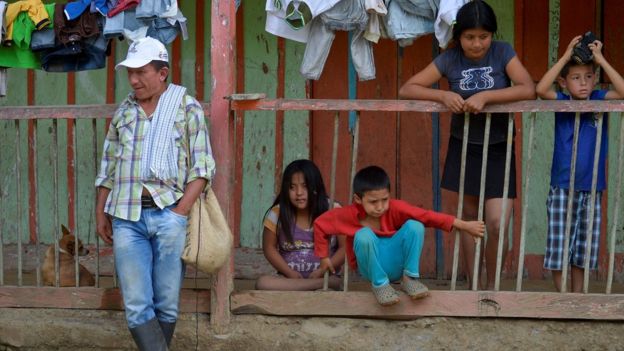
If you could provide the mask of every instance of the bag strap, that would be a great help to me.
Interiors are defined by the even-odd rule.
[[[186,99],[184,95],[182,105],[184,110],[184,114],[186,134],[186,142],[187,171],[187,175],[191,167],[190,135],[189,129],[188,122],[186,114]],[[198,348],[199,342],[199,313],[198,309],[199,301],[199,296],[196,292],[195,297],[195,321],[196,319],[195,328],[195,339],[196,349]],[[197,267],[194,267],[195,271],[193,279],[194,283],[194,288],[197,292],[198,286],[197,280],[198,278],[198,273],[199,271]],[[198,242],[198,249],[196,253],[195,262],[197,262],[199,257],[199,248],[201,245],[201,235],[198,234],[197,238]],[[186,183],[185,185],[185,191],[186,189]]]

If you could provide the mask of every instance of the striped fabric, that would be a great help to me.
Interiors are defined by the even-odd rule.
[[[141,155],[141,179],[145,180],[154,179],[158,179],[166,181],[177,176],[177,152],[176,147],[172,141],[173,137],[173,128],[176,117],[175,113],[182,102],[182,100],[187,88],[173,84],[169,84],[166,90],[160,97],[152,118],[143,144],[144,150]]]
[[[551,186],[547,200],[548,232],[546,250],[544,261],[544,268],[551,270],[562,270],[566,219],[569,190]],[[586,247],[589,225],[591,220],[589,211],[591,203],[591,191],[574,191],[571,225],[569,243],[569,264],[583,268],[587,258]],[[598,191],[596,195],[595,209],[593,220],[590,265],[590,269],[597,269],[597,265],[600,236],[601,216],[601,204],[602,192]]]
[[[208,129],[202,108],[198,101],[189,95],[184,96],[185,103],[177,108],[173,125],[173,140],[177,154],[177,176],[165,181],[159,179],[141,180],[140,168],[143,150],[149,124],[149,120],[132,93],[121,103],[112,120],[104,144],[100,169],[94,185],[111,189],[104,212],[116,217],[136,222],[140,218],[141,208],[141,194],[144,187],[148,189],[159,208],[163,208],[176,202],[182,196],[186,184],[198,178],[212,179],[215,173],[215,165],[210,144]],[[190,158],[191,169],[187,165],[187,156]],[[187,148],[191,149],[188,156]]]

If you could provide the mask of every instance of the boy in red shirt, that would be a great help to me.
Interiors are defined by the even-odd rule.
[[[485,228],[483,221],[464,221],[446,214],[426,210],[411,205],[404,201],[390,198],[390,180],[386,172],[378,166],[369,166],[357,172],[353,181],[354,203],[348,206],[327,211],[315,220],[314,227],[315,254],[321,258],[321,268],[335,272],[329,257],[328,239],[333,235],[345,235],[347,239],[347,255],[350,266],[354,269],[358,268],[361,275],[372,283],[372,290],[378,302],[383,306],[399,303],[399,295],[389,283],[401,279],[401,288],[414,300],[428,295],[428,288],[418,281],[420,257],[424,240],[424,227],[438,228],[449,232],[454,228],[467,232],[476,238],[483,236]]]

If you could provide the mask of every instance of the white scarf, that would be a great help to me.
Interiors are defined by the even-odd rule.
[[[177,178],[178,172],[178,151],[173,140],[173,131],[178,109],[186,92],[186,88],[173,84],[169,84],[166,90],[160,97],[152,118],[143,144],[143,148],[141,158],[141,180],[159,179],[164,181]]]

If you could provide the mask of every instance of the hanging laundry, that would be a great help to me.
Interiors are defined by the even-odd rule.
[[[8,5],[6,1],[0,1],[0,43],[4,42],[6,34],[6,29],[5,14],[7,6]]]
[[[68,20],[73,20],[77,18],[88,8],[90,12],[95,12],[91,10],[92,5],[98,12],[104,16],[106,16],[108,12],[108,7],[107,0],[78,0],[76,1],[67,3],[64,11],[65,15]]]
[[[471,0],[440,0],[438,14],[435,21],[434,26],[435,35],[441,48],[446,48],[452,37],[452,27],[455,22],[457,12],[462,6]]]
[[[109,39],[116,38],[125,38],[131,41],[135,41],[146,36],[151,22],[137,19],[135,13],[135,9],[130,9],[121,12],[112,17],[106,17],[103,30],[105,38]]]
[[[424,17],[431,20],[435,20],[438,9],[439,0],[396,0],[403,10],[409,13]]]
[[[267,0],[265,8],[267,13],[265,29],[268,33],[288,39],[304,43],[306,42],[309,35],[310,23],[313,18],[330,9],[341,0]]]
[[[66,45],[61,44],[50,50],[45,51],[41,57],[41,68],[48,72],[72,72],[105,68],[108,48],[108,41],[104,38],[102,32],[100,34],[86,38],[78,42],[73,42]]]
[[[28,11],[22,11],[17,14],[12,23],[13,27],[13,40],[11,46],[0,46],[0,67],[23,68],[40,69],[41,65],[38,55],[30,50],[30,43],[33,31],[36,31],[35,23],[32,19]],[[54,14],[54,4],[44,5],[44,10],[48,18],[53,18]],[[50,21],[47,26],[51,26]]]
[[[142,0],[136,9],[136,19],[151,20],[147,34],[147,36],[153,37],[165,44],[172,43],[180,32],[184,41],[188,39],[187,20],[179,9],[177,0]]]
[[[429,18],[406,11],[397,0],[389,0],[387,3],[388,9],[388,13],[384,20],[385,28],[390,39],[398,41],[399,45],[404,47],[412,44],[414,40],[424,35],[429,34],[434,32],[434,23],[433,18]],[[424,12],[429,15],[432,8],[428,0],[419,1],[420,6],[428,6],[429,10]],[[416,8],[414,6],[410,11]]]
[[[97,36],[100,32],[100,28],[98,22],[98,18],[96,14],[89,12],[85,12],[75,20],[67,20],[64,14],[64,9],[66,4],[57,3],[55,7],[54,24],[55,35],[62,44],[68,44],[72,42],[77,42],[92,36]]]
[[[109,10],[117,6],[117,4],[119,0],[106,0],[106,6]],[[98,12],[96,7],[95,2],[92,2],[90,11],[93,12]]]
[[[364,0],[342,0],[328,11],[324,12],[312,21],[310,32],[300,70],[301,74],[308,79],[318,80],[322,72],[335,36],[334,30],[350,31],[352,35],[350,46],[351,57],[360,81],[375,79],[375,67],[371,43],[363,37],[366,29],[368,20],[368,14],[365,7]]]
[[[104,37],[101,29],[104,18],[98,14],[85,11],[74,20],[67,20],[64,12],[66,4],[56,4],[54,16],[54,45],[50,48],[50,36],[48,32],[39,33],[34,36],[37,40],[33,45],[33,49],[39,51],[41,58],[41,68],[48,72],[71,72],[104,68],[106,64],[106,57],[108,50],[108,41]]]
[[[45,28],[38,31],[34,31],[31,37],[30,48],[33,52],[37,52],[45,50],[54,48],[57,42],[55,33],[53,28]]]
[[[383,0],[365,0],[365,6],[366,10],[369,15],[369,18],[366,30],[363,36],[368,40],[374,43],[378,42],[382,35],[381,30],[381,24],[380,17],[387,15],[387,9]]]
[[[127,10],[137,7],[140,2],[140,0],[118,0],[118,1],[115,7],[109,8],[109,10],[107,14],[107,17],[113,17],[119,13],[124,11]]]
[[[309,26],[305,26],[304,28],[294,29],[285,21],[286,13],[285,7],[283,4],[284,0],[267,0],[265,8],[266,13],[265,31],[274,35],[299,42],[306,43],[309,33]]]
[[[171,24],[167,18],[146,19],[138,18],[137,19],[135,9],[131,9],[119,13],[112,18],[106,17],[103,31],[105,38],[109,39],[122,37],[128,40],[133,41],[149,36],[159,40],[166,45],[172,43],[180,32],[182,37],[185,41],[188,37],[186,23],[186,19],[179,10],[175,18],[175,23]]]
[[[145,19],[173,17],[179,12],[177,0],[141,0],[141,1],[136,8],[136,17]]]
[[[46,11],[43,3],[39,0],[24,0],[8,4],[5,15],[5,23],[7,27],[7,32],[5,41],[5,45],[11,45],[14,29],[13,24],[17,16],[23,12],[27,14],[33,22],[35,29],[39,30],[50,24],[51,20]]]

